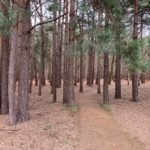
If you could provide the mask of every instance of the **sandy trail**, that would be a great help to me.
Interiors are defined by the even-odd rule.
[[[122,126],[114,119],[110,111],[109,113],[98,105],[98,96],[94,95],[90,87],[85,89],[87,90],[83,92],[85,93],[83,94],[79,94],[78,101],[80,107],[79,118],[79,145],[77,149],[78,150],[146,150],[145,145],[137,139],[135,138],[131,138],[130,134],[123,130]]]

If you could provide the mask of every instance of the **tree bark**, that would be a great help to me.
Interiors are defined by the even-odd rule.
[[[103,89],[103,103],[105,104],[109,104],[109,95],[108,88],[109,84],[108,86],[109,82],[109,56],[108,52],[105,52],[104,55],[104,74]]]
[[[35,85],[36,86],[38,86],[38,82],[37,69],[36,59],[37,58],[33,57],[33,61],[34,73]]]
[[[66,13],[65,22],[65,39],[64,44],[65,42],[64,49],[64,69],[63,84],[63,103],[66,104],[68,103],[68,94],[67,90],[68,86],[68,62],[67,64],[68,60],[68,48],[69,42],[68,44],[69,40],[69,32],[68,17],[68,12],[69,14],[68,5],[68,0],[64,0]]]
[[[68,62],[68,89],[67,87],[68,95],[68,101],[67,105],[69,106],[73,106],[75,104],[74,91],[74,73],[73,75],[74,69],[74,61],[73,52],[74,44],[75,28],[75,17],[74,13],[75,15],[74,8],[74,0],[70,0],[70,17],[69,32],[69,44],[68,59],[67,64]]]
[[[81,47],[80,52],[80,72],[79,85],[79,92],[81,92],[82,94],[83,90],[83,47]],[[83,23],[81,23],[80,26],[80,33],[82,36],[84,31],[83,30]],[[84,10],[82,13],[82,17],[84,20]],[[81,37],[81,44],[83,44],[83,37]],[[84,1],[85,3],[85,0]]]
[[[116,57],[116,61],[115,76],[115,98],[120,99],[121,97],[121,58],[120,54],[117,54]]]
[[[88,54],[88,65],[87,80],[87,84],[88,86],[92,86],[93,84],[93,79],[94,65],[94,53],[93,46],[90,46]],[[94,38],[92,34],[91,41],[92,44],[94,42]]]
[[[100,94],[101,92],[101,87],[100,74],[101,65],[100,62],[100,54],[98,54],[97,65],[97,94]]]
[[[134,70],[132,74],[132,101],[137,102],[139,101],[138,92],[138,75],[137,71]],[[137,40],[138,36],[138,0],[134,0],[134,15],[133,30],[133,40]]]
[[[28,120],[29,118],[29,111],[28,113],[29,108],[28,104],[29,100],[29,61],[30,45],[30,41],[31,35],[32,34],[28,33],[29,28],[30,30],[31,20],[30,15],[28,14],[30,11],[30,3],[28,3],[27,9],[23,11],[28,12],[25,14],[21,13],[22,22],[21,20],[22,25],[22,29],[21,44],[21,49],[19,63],[20,61],[19,74],[19,80],[18,93],[19,105],[17,117],[19,117],[16,119],[20,122],[24,122]],[[21,4],[23,5],[20,5],[26,7],[26,2],[22,2]]]
[[[1,60],[1,113],[4,114],[8,114],[9,111],[8,104],[9,106],[8,101],[8,74],[9,62],[10,46],[10,42],[9,44],[10,38],[9,40],[9,35],[7,35],[3,34],[2,37],[2,43]],[[7,7],[0,3],[0,6],[2,10],[3,14],[6,18],[7,19],[9,20],[9,16]],[[4,27],[7,32],[11,31],[10,30],[9,24],[8,26],[7,23]],[[6,1],[9,7],[9,5],[10,5],[8,0]]]
[[[17,9],[18,11],[19,7],[16,2],[12,4],[12,8],[15,12],[16,10],[16,17],[15,15],[16,21],[16,22],[12,27],[11,34],[12,32],[11,41],[11,48],[9,62],[10,62],[9,64],[9,68],[8,85],[8,89],[9,105],[9,124],[11,125],[15,125],[16,123],[16,97],[15,93],[16,89],[16,73],[17,61],[16,56],[18,56],[17,44],[18,36],[18,14]]]
[[[112,58],[110,73],[109,74],[109,84],[111,84],[113,75],[113,71],[115,56],[114,58],[114,54]]]
[[[78,80],[77,82],[78,79],[78,75],[77,77],[78,71],[78,58],[76,56],[75,61],[75,65],[74,78],[74,86],[78,86],[77,85]]]
[[[40,61],[41,65],[41,69],[40,67],[41,71],[40,69],[41,74],[40,79],[41,77],[41,83],[43,86],[46,85],[45,80],[45,46],[44,31],[44,25],[42,24],[40,25],[41,39],[41,63]],[[41,0],[39,0],[40,6],[40,22],[43,22],[43,9]]]
[[[57,59],[56,56],[57,58],[57,43],[56,45],[57,40],[56,42],[57,36],[57,26],[56,21],[54,21],[54,25],[53,38],[53,48],[52,63],[52,90],[53,98],[53,102],[56,102],[57,96],[57,92],[56,94],[57,90],[56,92],[57,84],[57,61],[56,63]],[[53,17],[56,18],[57,12],[56,14],[56,10],[54,10],[53,13]],[[54,0],[53,2],[55,5],[56,1]]]
[[[1,57],[2,62],[1,71],[2,69],[1,80],[2,83],[1,88],[1,113],[4,114],[8,114],[9,110],[8,109],[8,104],[9,106],[8,101],[8,76],[9,60],[9,55],[10,51],[9,42],[9,37],[5,36],[3,36],[2,39],[2,59]]]
[[[56,63],[57,73],[56,80],[57,88],[60,88],[61,86],[61,60],[62,46],[62,31],[63,33],[62,29],[63,30],[62,26],[63,26],[61,23],[61,18],[59,18],[58,21],[58,27],[57,38],[58,44],[56,45],[57,47]],[[59,0],[59,8],[61,8],[61,0]],[[61,9],[59,9],[59,13],[58,11],[59,17],[61,14]]]

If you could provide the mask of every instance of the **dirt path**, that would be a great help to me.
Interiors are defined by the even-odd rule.
[[[111,113],[112,112],[108,112],[100,107],[97,102],[98,100],[98,96],[97,98],[96,94],[94,95],[90,87],[85,90],[83,94],[79,94],[79,103],[80,107],[79,120],[79,145],[78,150],[146,150],[146,149],[143,143],[139,141],[135,138],[131,138],[130,134],[124,131],[122,127],[119,123],[116,122]]]

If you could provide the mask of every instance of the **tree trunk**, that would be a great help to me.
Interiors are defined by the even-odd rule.
[[[79,92],[81,92],[82,94],[83,90],[83,49],[81,47],[80,52],[80,86],[79,84],[80,88],[79,86]]]
[[[132,72],[132,101],[137,102],[139,101],[138,94],[138,73],[134,72],[133,74]]]
[[[114,58],[114,54],[112,58],[110,73],[109,74],[109,84],[111,84],[112,79],[113,75],[113,71],[115,56]]]
[[[81,46],[80,53],[80,72],[79,85],[79,92],[81,92],[82,94],[83,90],[83,49]],[[80,27],[80,32],[82,36],[83,34],[83,23]],[[80,40],[82,40],[81,44],[83,44],[83,38]],[[84,17],[84,11],[82,17],[83,19]]]
[[[74,8],[74,0],[70,0],[70,17],[69,32],[69,44],[68,59],[67,61],[68,65],[68,89],[67,87],[68,95],[68,101],[67,105],[69,106],[73,106],[75,102],[74,93],[74,73],[73,75],[74,70],[73,65],[74,67],[74,60],[73,53],[74,43],[75,29],[74,24],[75,26],[75,17],[74,13],[75,15]]]
[[[121,58],[120,54],[117,54],[116,57],[116,61],[115,76],[115,98],[120,99],[121,97]]]
[[[77,82],[78,78],[77,73],[78,75],[78,58],[76,56],[75,61],[75,68],[74,75],[75,73],[74,78],[74,86],[77,86]]]
[[[57,85],[57,65],[56,61],[57,57],[56,59],[57,55],[57,46],[56,42],[58,42],[56,40],[57,36],[57,32],[56,21],[54,21],[54,25],[53,38],[53,48],[52,63],[52,90],[53,98],[53,102],[56,102],[57,96],[56,92],[58,91],[56,91]],[[53,17],[56,18],[57,13],[55,9],[53,12]],[[55,0],[52,2],[55,4],[57,4]]]
[[[93,69],[94,65],[93,67],[94,61],[94,53],[93,46],[90,46],[89,52],[88,55],[88,66],[87,79],[87,84],[88,86],[92,86],[93,84],[93,77],[94,67]],[[92,36],[91,42],[93,42],[94,41]]]
[[[16,89],[16,73],[17,61],[16,57],[18,57],[17,41],[18,39],[18,13],[17,11],[19,8],[17,3],[13,3],[12,6],[13,9],[16,13],[15,19],[16,17],[16,22],[12,27],[11,34],[12,32],[11,41],[11,48],[9,62],[10,62],[9,65],[9,69],[8,84],[8,88],[9,110],[9,124],[11,125],[15,125],[16,123],[16,97],[15,93]]]
[[[40,27],[41,37],[41,63],[40,61],[41,65],[41,69],[40,67],[41,71],[40,69],[41,74],[40,79],[41,77],[40,81],[41,79],[41,83],[43,86],[46,85],[45,80],[45,46],[44,31],[44,26],[42,23]],[[43,8],[41,0],[39,0],[40,6],[40,22],[43,22]]]
[[[97,64],[97,94],[100,94],[101,92],[101,87],[100,74],[101,65],[100,62],[100,54],[98,55]]]
[[[138,94],[138,73],[134,70],[132,74],[132,101],[137,102],[139,101]],[[133,30],[133,40],[137,40],[138,36],[138,0],[134,0],[134,15]]]
[[[1,76],[1,83],[2,81],[1,90],[1,113],[4,114],[8,114],[8,104],[9,106],[8,101],[8,76],[9,60],[9,52],[10,54],[9,45],[9,37],[5,36],[3,36],[2,39],[2,59],[1,57],[2,62],[1,71],[2,69]]]
[[[37,70],[37,66],[35,57],[33,57],[33,61],[34,73],[35,85],[36,86],[38,86],[38,81]]]
[[[103,103],[105,104],[109,104],[109,94],[108,90],[109,78],[109,55],[106,51],[104,54],[104,79],[103,83],[104,81],[103,86]]]
[[[57,38],[58,44],[56,45],[57,47],[56,63],[57,72],[55,73],[57,73],[56,80],[57,88],[60,88],[61,86],[61,60],[62,46],[62,34],[63,30],[62,32],[63,29],[61,23],[61,18],[59,18],[58,21],[58,29]],[[59,8],[61,8],[61,0],[59,0]],[[58,11],[59,17],[61,14],[61,9],[59,9],[59,13]]]
[[[64,0],[66,12],[65,23],[65,39],[64,44],[65,42],[64,49],[64,69],[63,84],[63,103],[66,104],[68,103],[68,94],[67,90],[68,86],[68,65],[67,60],[68,62],[67,58],[68,60],[68,48],[69,34],[68,18],[68,12],[69,14],[68,5],[68,0]]]
[[[145,73],[142,72],[140,77],[141,83],[141,84],[145,84],[146,76],[145,78]]]
[[[18,93],[19,105],[18,112],[18,116],[17,120],[20,122],[24,122],[28,120],[29,118],[28,106],[29,98],[29,64],[29,60],[30,46],[30,42],[31,34],[29,33],[28,32],[30,28],[31,23],[31,19],[29,14],[25,14],[25,15],[21,13],[22,22],[21,20],[22,25],[22,29],[21,46],[21,50],[19,62],[20,62],[19,75],[19,80]],[[26,10],[25,11],[29,13],[30,11],[30,3],[29,3]],[[20,3],[23,5],[20,5],[26,7],[26,3],[24,2]]]
[[[29,93],[32,93],[32,88],[34,76],[34,58],[33,60],[34,56],[34,39],[32,34],[30,38],[31,39],[30,46],[30,60],[29,58],[30,66],[30,70],[29,68],[30,72],[30,76],[29,87]]]
[[[9,41],[9,37],[8,35],[4,35],[5,33],[2,36],[2,43],[1,60],[1,113],[4,114],[8,114],[9,110],[8,109],[8,104],[9,106],[8,101],[8,74],[9,62],[10,46]],[[7,19],[9,19],[9,16],[7,7],[2,4],[4,3],[0,3],[0,6],[2,10],[3,14],[6,18]],[[10,29],[9,25],[6,24],[4,27],[5,29],[3,30],[7,30],[8,33]],[[9,7],[10,3],[8,0],[6,1]]]

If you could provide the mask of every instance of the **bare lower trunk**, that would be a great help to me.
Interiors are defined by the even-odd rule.
[[[38,86],[38,81],[37,70],[37,66],[35,57],[33,57],[33,61],[34,73],[35,85],[36,86]]]
[[[100,94],[101,93],[101,89],[100,76],[100,71],[101,67],[100,62],[100,54],[98,55],[97,64],[97,94]]]
[[[140,80],[141,80],[141,84],[145,84],[145,82],[146,78],[144,73],[141,73]]]
[[[9,36],[4,34],[2,36],[2,42],[1,40],[2,45],[1,56],[1,113],[4,114],[8,114],[9,110],[8,109],[8,104],[9,106],[8,101],[8,74],[9,62],[10,46],[9,40]],[[9,20],[9,14],[8,9],[3,2],[1,3],[0,1],[0,9],[2,10],[3,14],[7,20],[8,18]],[[8,26],[7,24],[3,27],[5,31],[6,29],[8,33],[10,30],[9,24]],[[8,6],[10,5],[9,2],[9,0],[6,0]]]
[[[77,77],[78,78],[77,74],[78,70],[78,60],[79,59],[75,58],[75,65],[74,78],[74,85],[77,86],[77,79],[78,81]]]
[[[113,71],[114,63],[115,58],[113,54],[111,65],[109,76],[109,84],[111,84],[113,75]]]
[[[116,58],[116,62],[115,75],[115,98],[116,98],[120,99],[121,97],[121,58],[120,54],[117,54]]]
[[[8,76],[9,60],[9,52],[10,54],[9,45],[9,37],[5,36],[7,37],[3,36],[2,39],[2,65],[1,63],[2,67],[1,82],[2,82],[1,89],[1,113],[4,114],[8,114],[9,111],[8,108],[9,110],[8,105],[9,105],[8,102]]]
[[[104,81],[103,86],[103,103],[105,104],[109,104],[109,94],[108,90],[109,78],[109,54],[108,53],[104,53],[104,79],[103,83]]]
[[[83,49],[81,47],[80,54],[80,86],[79,84],[80,88],[79,86],[79,92],[83,92]]]
[[[33,63],[32,62],[33,58],[30,63],[30,76],[29,89],[29,93],[32,93],[32,89],[33,81]]]
[[[137,102],[139,101],[138,94],[138,75],[135,71],[133,74],[132,72],[132,101]]]
[[[88,56],[88,66],[87,79],[87,85],[92,86],[93,82],[93,72],[94,68],[93,68],[94,54],[93,47],[90,47],[89,53]]]

